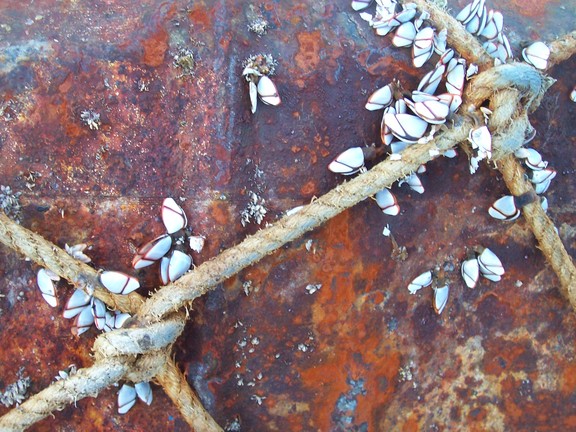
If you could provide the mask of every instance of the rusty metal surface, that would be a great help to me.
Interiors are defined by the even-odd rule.
[[[22,223],[60,246],[84,242],[93,246],[89,253],[98,267],[129,272],[134,249],[163,230],[158,212],[163,196],[181,197],[194,231],[207,237],[206,249],[193,259],[201,263],[258,228],[239,224],[251,190],[266,200],[267,222],[273,223],[277,215],[328,191],[342,180],[324,169],[333,156],[346,148],[378,141],[380,115],[363,109],[367,93],[397,77],[410,89],[423,73],[411,68],[408,50],[394,50],[388,38],[378,38],[344,0],[332,3],[273,1],[252,3],[223,0],[186,2],[26,2],[4,1],[0,7],[0,183],[22,193]],[[239,415],[245,430],[510,430],[568,430],[576,428],[575,315],[559,293],[557,280],[548,268],[523,220],[499,224],[486,214],[489,204],[507,191],[497,172],[484,167],[471,177],[463,153],[456,160],[438,159],[428,164],[424,196],[394,186],[403,212],[396,218],[385,216],[369,199],[225,283],[196,304],[185,334],[176,345],[176,358],[209,411],[222,426]],[[20,366],[32,379],[31,392],[39,392],[68,364],[89,365],[93,330],[77,339],[70,333],[71,323],[60,316],[69,288],[59,285],[59,309],[49,309],[35,287],[36,267],[2,247],[0,258],[0,336],[2,340],[0,390],[13,381]],[[575,106],[567,97],[576,80],[574,58],[550,71],[558,79],[531,120],[538,132],[533,144],[559,172],[548,193],[550,212],[572,257],[575,253],[574,178]],[[187,430],[179,414],[157,386],[151,408],[139,403],[125,416],[116,415],[116,389],[107,390],[96,399],[85,399],[34,426],[31,430]],[[492,248],[502,259],[508,273],[497,285],[484,279],[474,291],[465,287],[455,271],[448,307],[439,317],[432,310],[429,290],[411,296],[405,287],[412,278],[435,265],[463,260],[466,248],[479,244]],[[574,5],[551,2],[508,2],[500,7],[515,54],[522,39],[551,39],[573,29]],[[260,106],[252,116],[247,86],[240,75],[244,58],[256,53],[271,53],[279,62],[274,80],[284,102],[278,107]],[[391,241],[381,234],[386,223],[410,255],[404,263],[391,260]],[[271,23],[267,33],[259,38],[246,27],[255,14]],[[187,51],[194,53],[195,67],[188,77],[174,59]],[[92,131],[79,117],[85,109],[101,114],[100,129]],[[158,285],[156,271],[147,268],[136,273],[146,288]],[[323,284],[317,292],[307,295],[307,284]],[[463,3],[449,2],[455,12]]]

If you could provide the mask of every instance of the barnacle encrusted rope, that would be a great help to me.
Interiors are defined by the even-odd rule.
[[[216,257],[204,263],[171,285],[169,289],[164,288],[155,293],[142,307],[138,315],[143,325],[160,320],[167,314],[179,309],[246,267],[253,264],[285,244],[294,240],[350,207],[371,196],[409,174],[416,171],[419,166],[428,162],[438,155],[464,140],[473,124],[470,118],[459,117],[459,127],[448,130],[427,144],[411,146],[402,152],[402,157],[400,161],[388,159],[380,163],[367,172],[336,187],[296,213],[281,219],[273,225],[248,237],[240,244],[224,251]]]
[[[542,208],[539,201],[524,206],[522,211],[525,218],[536,238],[542,252],[552,267],[559,279],[563,293],[569,300],[574,310],[576,310],[576,271],[572,259],[559,239],[554,225]],[[531,184],[526,179],[524,170],[512,154],[499,159],[498,165],[508,188],[513,195],[518,196],[534,190]]]
[[[542,75],[529,66],[516,63],[499,66],[477,76],[472,82],[466,94],[468,100],[478,106],[485,100],[492,97],[491,107],[496,111],[489,121],[492,127],[501,128],[512,120],[508,113],[514,110],[513,103],[520,108],[518,98],[514,92],[504,91],[506,84],[514,81],[513,86],[521,91],[532,93],[533,97],[527,99],[529,103],[528,112],[535,111],[545,92],[554,82],[550,77],[544,77],[538,92],[536,74]],[[527,205],[523,210],[524,216],[539,244],[539,247],[559,279],[563,293],[569,300],[574,310],[576,310],[576,268],[557,233],[553,223],[543,210],[539,202]],[[434,22],[449,29],[449,40],[456,50],[463,54],[469,62],[476,62],[482,67],[486,67],[486,52],[475,38],[470,39],[470,35],[461,24],[448,14],[434,5],[423,0],[412,0],[420,7],[429,11]],[[519,162],[495,139],[493,157],[498,160],[498,168],[502,174],[506,184],[511,193],[518,196],[526,192],[535,192],[532,186],[525,178],[525,173]],[[548,69],[576,54],[576,30],[550,43],[550,56],[548,60]],[[509,135],[509,141],[515,148],[523,144]],[[527,122],[525,115],[522,120]]]
[[[563,293],[569,300],[572,306],[576,311],[576,269],[571,258],[557,234],[553,223],[547,215],[541,205],[540,199],[523,207],[523,213],[528,224],[539,244],[541,250],[559,279]],[[513,195],[518,196],[527,193],[534,193],[533,185],[526,179],[525,171],[513,155],[507,154],[498,160],[498,166],[508,188]],[[504,106],[512,95],[510,91],[506,91],[493,95],[492,102],[497,106]],[[493,119],[497,127],[508,120],[500,116]]]
[[[79,370],[73,375],[64,380],[56,382],[38,393],[18,407],[13,409],[0,418],[0,431],[18,431],[23,430],[38,421],[44,418],[54,411],[59,410],[87,396],[96,396],[102,389],[123,378],[130,371],[130,365],[124,362],[95,362],[91,367]]]
[[[136,293],[123,296],[112,294],[97,286],[97,272],[91,267],[72,258],[66,252],[37,234],[13,222],[4,213],[0,211],[0,242],[33,260],[38,264],[53,271],[63,278],[74,284],[77,289],[94,290],[94,296],[100,299],[113,309],[135,314],[144,301],[143,297]],[[222,430],[205,410],[168,352],[162,353],[161,367],[156,378],[167,394],[180,410],[185,421],[195,430],[210,431]],[[40,420],[52,412],[59,409],[63,399],[75,402],[85,396],[78,393],[67,399],[67,387],[61,385],[65,380],[56,382],[47,388],[48,392],[42,392],[32,396],[23,404],[0,418],[0,430],[20,430]],[[137,365],[144,366],[148,373],[153,370],[150,366],[151,357],[148,353],[146,357],[131,365],[124,362],[124,373],[119,376],[114,373],[107,373],[90,383],[83,384],[91,391],[86,395],[94,395],[123,378],[137,382],[149,379],[136,379]],[[107,363],[114,370],[121,360],[117,358],[102,359],[94,366],[100,371],[106,368]],[[84,379],[89,380],[96,374],[86,373],[88,369],[81,369]],[[180,316],[180,321],[184,323],[184,318]]]
[[[415,3],[419,9],[427,11],[430,15],[430,19],[438,29],[447,29],[447,41],[448,45],[454,47],[459,54],[468,60],[474,57],[474,60],[481,70],[489,68],[494,64],[494,60],[482,47],[478,40],[471,34],[464,29],[461,23],[442,9],[438,8],[434,3],[423,0],[410,0],[405,2]]]
[[[132,293],[128,295],[115,295],[100,287],[97,281],[97,272],[91,267],[75,259],[59,247],[47,241],[41,236],[15,223],[0,211],[0,242],[34,261],[39,265],[52,271],[73,284],[75,288],[84,290],[90,294],[93,292],[95,297],[100,299],[113,309],[134,314],[144,302],[143,297],[136,293]]]

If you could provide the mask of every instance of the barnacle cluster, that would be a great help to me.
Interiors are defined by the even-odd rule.
[[[90,110],[85,110],[81,112],[80,117],[83,122],[92,130],[98,130],[101,123],[100,118],[100,114]]]
[[[21,192],[13,193],[12,189],[8,186],[0,185],[0,209],[10,218],[14,220],[18,223],[20,223],[21,213],[21,206],[19,200],[20,195],[21,197]]]
[[[266,34],[268,27],[269,29],[269,24],[265,19],[261,17],[257,17],[252,21],[248,24],[248,30],[254,33],[259,36]]]
[[[460,271],[463,279],[468,288],[475,288],[479,280],[480,275],[489,280],[495,282],[499,282],[505,271],[500,259],[489,249],[480,246],[468,251],[468,256],[461,264]],[[450,274],[455,267],[450,261],[441,266],[437,266],[432,270],[426,271],[415,278],[407,287],[410,294],[414,294],[424,287],[432,286],[433,292],[433,300],[432,305],[437,314],[441,314],[447,303],[452,281]]]
[[[31,381],[30,377],[24,376],[24,369],[23,367],[18,370],[17,376],[19,380],[7,386],[4,391],[0,395],[0,401],[4,406],[9,407],[15,404],[17,405],[21,403],[26,399],[28,388],[30,387]]]
[[[466,61],[447,45],[447,29],[437,31],[429,21],[429,14],[425,11],[418,12],[414,3],[407,2],[400,4],[395,0],[376,0],[375,13],[360,12],[360,16],[381,36],[393,33],[392,44],[397,47],[411,48],[413,66],[420,69],[435,53],[440,57],[431,71],[422,78],[416,90],[406,92],[397,79],[371,93],[365,106],[369,111],[383,110],[380,138],[383,146],[352,147],[338,155],[327,167],[330,171],[344,175],[350,175],[364,171],[365,162],[384,154],[383,148],[390,149],[390,160],[401,160],[403,150],[410,146],[429,142],[440,126],[455,115],[461,105],[465,82],[479,71],[476,65],[466,65]],[[513,55],[509,42],[503,31],[503,17],[500,12],[486,9],[485,0],[474,0],[455,16],[465,26],[467,31],[481,39],[484,48],[494,59],[495,64],[499,65],[511,60]],[[547,167],[547,163],[535,149],[522,147],[514,153],[517,158],[523,161],[528,170],[528,176],[536,191],[521,197],[505,196],[496,201],[489,210],[491,217],[509,221],[519,218],[521,207],[537,199],[536,195],[546,191],[557,172]],[[473,175],[479,168],[479,161],[492,159],[492,134],[489,127],[491,111],[480,107],[478,111],[466,112],[475,122],[468,135],[470,161],[468,166]],[[461,272],[467,287],[474,288],[480,275],[497,282],[504,272],[502,264],[493,252],[486,248],[481,248],[474,252],[462,263]],[[433,308],[440,314],[447,303],[450,284],[443,268],[439,267],[417,277],[408,287],[412,294],[425,286],[433,285],[434,292]],[[535,42],[522,51],[523,59],[534,68],[545,69],[550,51],[543,42]],[[375,201],[385,214],[392,216],[400,215],[400,207],[394,194],[387,188],[375,194]],[[398,182],[398,186],[406,184],[416,193],[424,193],[424,186],[417,175],[427,171],[424,165]],[[372,4],[372,0],[352,0],[353,10],[363,10]],[[443,156],[453,157],[457,154],[452,149]],[[435,157],[441,154],[437,150],[429,155]],[[547,200],[541,199],[542,206],[547,208]],[[532,136],[526,139],[525,144],[532,140]]]
[[[173,56],[173,65],[181,71],[178,78],[180,78],[193,75],[196,65],[194,54],[190,49],[184,47],[179,49]],[[140,90],[143,91],[148,91],[146,90]]]
[[[164,285],[175,281],[187,272],[192,265],[192,257],[184,251],[188,242],[191,250],[199,253],[204,245],[204,236],[191,236],[191,229],[187,227],[188,221],[184,211],[173,198],[166,198],[162,205],[162,220],[167,232],[143,245],[137,252],[132,262],[133,269],[139,269],[160,261],[160,277]],[[94,296],[94,290],[84,286],[85,290],[77,289],[66,302],[62,316],[67,319],[74,319],[72,334],[79,335],[87,331],[94,325],[98,329],[106,332],[121,328],[131,316],[127,313],[109,310],[104,302]],[[125,273],[114,271],[104,271],[99,274],[98,279],[101,285],[114,294],[126,295],[140,287],[138,279]],[[124,384],[118,394],[118,412],[122,414],[129,410],[139,398],[149,405],[152,401],[152,391],[149,382],[141,382],[134,385]],[[60,280],[59,276],[48,269],[41,268],[37,275],[37,284],[43,297],[50,306],[55,307],[59,304],[54,283]],[[0,402],[7,403],[13,400],[19,403],[23,398],[27,386],[24,379],[7,389],[4,396],[0,396]],[[90,263],[92,259],[83,252],[87,249],[87,244],[81,243],[73,246],[65,245],[66,252],[75,259],[85,263]],[[77,370],[73,365],[66,370],[60,371],[57,380],[66,379]]]
[[[243,61],[242,66],[245,70],[247,68],[257,70],[260,74],[269,76],[275,74],[275,71],[278,64],[277,60],[270,54],[265,54],[261,53],[259,54],[251,55]]]
[[[249,201],[246,207],[241,213],[241,222],[242,226],[245,226],[252,221],[257,224],[260,225],[267,212],[267,210],[264,205],[265,204],[265,200],[250,190],[249,194]]]

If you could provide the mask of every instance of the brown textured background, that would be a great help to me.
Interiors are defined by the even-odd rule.
[[[0,120],[0,183],[22,192],[23,224],[59,245],[89,242],[96,266],[135,273],[147,288],[158,284],[155,268],[131,272],[130,263],[135,248],[163,231],[158,209],[164,196],[182,197],[192,228],[207,237],[206,249],[194,259],[199,263],[236,243],[256,227],[241,227],[239,214],[248,201],[247,190],[257,191],[266,201],[268,223],[283,211],[318,197],[343,180],[325,170],[330,159],[347,147],[378,142],[380,115],[363,109],[367,94],[396,77],[413,89],[425,71],[412,69],[408,50],[393,49],[389,37],[378,38],[350,7],[350,2],[288,1],[33,1],[4,0],[0,6],[0,100],[6,108]],[[485,167],[470,177],[465,156],[434,160],[422,178],[426,191],[423,196],[394,186],[402,209],[400,217],[387,217],[369,199],[224,284],[197,303],[184,336],[178,342],[174,355],[209,411],[221,425],[239,415],[245,430],[370,430],[576,430],[576,317],[558,290],[558,282],[545,263],[522,219],[508,224],[490,219],[485,209],[507,191],[497,172]],[[89,365],[93,330],[77,339],[70,333],[71,323],[43,302],[34,283],[37,268],[3,247],[0,254],[0,389],[14,381],[21,365],[32,379],[31,392],[40,391],[68,364]],[[538,133],[533,144],[559,173],[548,192],[550,212],[571,255],[575,254],[574,176],[575,106],[567,97],[576,80],[574,58],[549,72],[557,81],[532,119]],[[116,415],[116,389],[81,401],[34,426],[31,430],[187,430],[177,411],[157,386],[151,408],[139,403],[125,416]],[[508,272],[497,285],[484,279],[475,290],[467,289],[455,273],[448,305],[440,317],[432,312],[429,289],[411,297],[405,286],[415,276],[437,264],[461,261],[467,248],[480,243],[499,254]],[[515,1],[496,6],[504,14],[506,31],[517,57],[521,41],[553,38],[572,30],[576,6],[570,2]],[[260,53],[270,53],[280,62],[274,79],[284,103],[278,108],[261,105],[255,115],[250,114],[247,86],[240,76],[245,57]],[[194,76],[182,78],[172,59],[181,48],[190,48],[197,60]],[[391,243],[381,232],[386,223],[410,255],[406,262],[390,260]],[[267,34],[259,38],[246,27],[255,12],[272,24]],[[102,114],[100,131],[89,130],[79,119],[85,108]],[[32,191],[25,187],[28,172],[41,173]],[[62,306],[70,291],[61,283],[58,294]],[[321,283],[322,289],[308,296],[305,285]],[[246,297],[241,286],[249,280],[255,289]],[[449,2],[455,13],[465,2]]]

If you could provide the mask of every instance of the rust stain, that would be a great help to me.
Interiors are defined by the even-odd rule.
[[[314,193],[317,189],[315,184],[313,181],[309,181],[311,182],[308,182],[301,187],[300,191],[303,196],[308,196]]]
[[[572,395],[576,390],[576,364],[568,363],[565,367],[563,374],[563,378],[561,382],[562,388],[562,392],[566,394],[566,396]]]
[[[229,211],[229,207],[228,203],[221,201],[214,201],[210,204],[209,209],[210,217],[214,223],[219,225],[224,226],[230,223],[231,217]]]
[[[193,24],[201,26],[201,30],[207,30],[213,27],[214,21],[213,10],[206,7],[206,5],[198,4],[193,7],[188,11],[188,15]]]
[[[168,49],[169,48],[168,41],[169,36],[167,31],[163,28],[159,28],[155,33],[148,38],[142,41],[143,53],[142,62],[148,66],[153,67],[160,67],[164,62],[165,56]]]
[[[320,62],[321,40],[322,36],[320,31],[314,31],[312,32],[301,32],[296,35],[298,42],[299,49],[294,58],[296,62],[296,66],[306,75],[317,69],[318,65]]]
[[[556,1],[547,2],[543,1],[535,0],[511,0],[510,3],[515,11],[523,16],[533,18],[537,21],[541,19],[542,15],[544,15],[545,9],[548,5],[548,3],[556,3]]]

